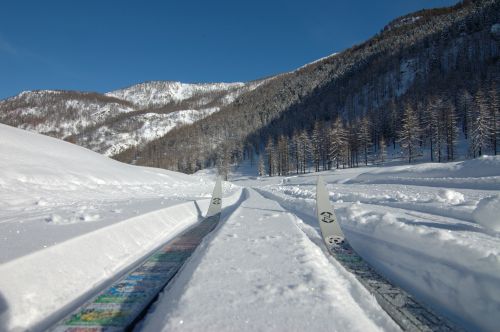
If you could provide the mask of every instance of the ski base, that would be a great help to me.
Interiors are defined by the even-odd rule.
[[[370,293],[374,295],[378,303],[399,326],[405,331],[437,331],[441,332],[452,331],[464,331],[446,319],[436,314],[416,301],[412,296],[400,288],[392,284],[379,274],[362,259],[352,248],[345,239],[343,242],[334,244],[328,247],[330,252],[338,262],[342,264],[348,271],[356,276],[356,277]]]

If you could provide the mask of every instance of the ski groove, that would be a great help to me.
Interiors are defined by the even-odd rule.
[[[418,302],[409,294],[400,288],[394,285],[377,272],[360,256],[352,249],[340,228],[329,200],[329,196],[322,177],[318,177],[317,190],[317,215],[323,240],[330,254],[348,271],[353,274],[364,287],[374,295],[378,303],[399,326],[405,331],[437,331],[441,332],[454,331],[463,331],[448,320],[438,315]],[[327,221],[322,216],[326,213],[331,216]]]
[[[222,200],[221,179],[216,183],[206,218],[201,222],[185,231],[148,257],[143,263],[124,276],[58,323],[51,331],[57,332],[96,331],[116,332],[121,331],[131,331],[134,327],[145,315],[160,293],[174,277],[207,235],[216,228],[220,220]]]

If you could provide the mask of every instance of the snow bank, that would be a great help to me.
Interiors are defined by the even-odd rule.
[[[498,314],[500,307],[500,248],[497,240],[486,234],[477,233],[473,230],[457,232],[458,226],[439,222],[432,223],[425,219],[411,218],[400,212],[359,204],[340,210],[338,216],[343,228],[355,250],[385,275],[404,287],[422,301],[430,303],[436,308],[461,322],[472,330],[496,331],[498,327]]]
[[[0,289],[7,308],[0,316],[0,328],[4,327],[8,330],[16,329],[23,330],[32,328],[43,329],[52,324],[52,320],[43,321],[51,315],[57,315],[73,302],[86,297],[131,264],[137,261],[201,218],[199,212],[208,209],[209,199],[196,202],[188,202],[156,211],[105,227],[34,253],[0,265]],[[225,207],[235,203],[241,194],[237,193],[223,200]]]
[[[495,196],[487,197],[480,200],[476,208],[473,213],[474,220],[479,224],[489,229],[500,232],[500,194]]]
[[[195,177],[165,170],[127,165],[73,144],[49,137],[0,124],[0,231],[2,246],[0,253],[0,263],[19,257],[105,226],[145,213],[189,200],[196,200],[210,197],[214,183],[209,177]]]
[[[95,231],[9,262],[0,266],[0,290],[8,308],[0,317],[0,325],[10,329],[28,329],[79,297],[84,295],[129,265],[195,222],[199,217],[197,209],[193,201],[133,218]]]
[[[382,183],[392,183],[418,185],[430,186],[496,190],[500,190],[500,156],[484,156],[479,158],[459,162],[447,163],[426,163],[417,165],[395,166],[391,167],[377,168],[361,174],[354,178],[350,179],[347,183],[369,183],[373,184]]]
[[[7,330],[45,329],[74,305],[85,299],[110,279],[193,223],[206,211],[214,182],[206,177],[196,177],[169,171],[123,164],[78,146],[56,139],[0,124],[0,242],[0,331]],[[236,191],[234,187],[225,184],[226,195]],[[239,196],[235,198],[223,198],[224,205],[229,204]]]

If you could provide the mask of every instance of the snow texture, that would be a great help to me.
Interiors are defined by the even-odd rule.
[[[6,126],[0,126],[0,330],[44,330],[166,241],[196,222],[207,208],[215,177],[215,170],[205,170],[191,176],[164,170],[126,165],[80,147],[55,139]],[[270,178],[256,176],[255,166],[242,165],[224,186],[222,222],[218,229],[208,236],[166,290],[137,330],[358,330],[394,330],[398,329],[358,281],[328,254],[321,239],[314,209],[316,173]],[[500,233],[498,226],[500,183],[500,157],[484,157],[473,160],[443,164],[432,163],[389,167],[369,167],[322,172],[341,226],[354,249],[381,274],[433,309],[469,330],[496,331],[499,323],[500,301]]]
[[[469,330],[496,331],[499,323],[500,301],[500,235],[498,231],[500,158],[496,156],[445,164],[429,163],[425,164],[388,167],[371,167],[323,172],[337,216],[344,232],[355,250],[384,276],[406,290],[420,301]],[[319,230],[314,212],[316,174],[269,178],[252,176],[257,170],[243,164],[233,179],[233,183],[256,188],[266,197],[277,201],[286,209],[304,221],[301,227],[311,239],[320,239]]]
[[[500,232],[500,195],[494,195],[496,196],[487,197],[480,200],[476,208],[473,213],[473,217],[475,221],[485,227],[494,231]]]
[[[349,274],[323,253],[296,225],[299,221],[275,202],[264,198],[253,190],[246,190],[244,200],[227,219],[215,238],[198,251],[170,290],[164,293],[151,316],[145,322],[143,331],[199,331],[203,330],[220,331],[305,331],[398,331],[398,327],[378,305],[373,297]]]

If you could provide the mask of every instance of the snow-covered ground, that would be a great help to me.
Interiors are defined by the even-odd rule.
[[[209,170],[191,176],[163,170],[125,165],[77,146],[0,124],[0,330],[43,330],[168,240],[197,221],[203,215],[214,184],[214,173]],[[149,331],[172,330],[271,330],[392,331],[398,328],[354,277],[328,255],[322,243],[314,215],[316,174],[281,177],[256,177],[254,167],[240,167],[225,185],[221,223],[203,242],[136,329]],[[455,163],[370,167],[323,172],[341,225],[353,247],[381,273],[433,308],[469,330],[496,331],[499,323],[500,301],[500,157],[484,157],[479,159]]]
[[[182,230],[196,222],[205,211],[214,183],[212,178],[191,176],[164,170],[131,166],[120,163],[81,147],[49,137],[6,126],[0,126],[0,331],[17,328],[23,330],[29,327],[44,328],[51,318],[79,299],[83,298],[136,261]],[[238,194],[237,189],[226,184],[226,195]]]
[[[494,331],[499,327],[500,296],[500,157],[485,157],[477,159],[454,163],[409,165],[388,167],[371,167],[320,172],[329,184],[330,197],[342,227],[353,247],[381,273],[416,296],[420,300],[469,329]],[[313,240],[319,237],[319,230],[314,215],[316,174],[283,177],[263,178],[245,175],[255,171],[247,169],[239,170],[232,182],[239,185],[253,187],[266,197],[274,200],[303,221],[303,229]]]
[[[164,294],[157,305],[156,309],[144,323],[144,331],[324,331],[398,331],[398,327],[378,305],[375,300],[355,279],[322,251],[298,226],[302,222],[275,202],[265,198],[254,190],[246,189],[237,209],[226,215],[223,227],[214,235],[212,240],[197,252],[175,283],[174,288]]]

